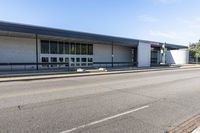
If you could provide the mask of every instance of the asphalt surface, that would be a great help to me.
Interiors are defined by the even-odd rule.
[[[108,75],[81,77],[54,79],[31,81],[5,82],[0,83],[0,133],[162,133],[195,115],[200,114],[200,69],[196,68],[195,69],[175,70],[171,70],[137,73],[131,73]]]

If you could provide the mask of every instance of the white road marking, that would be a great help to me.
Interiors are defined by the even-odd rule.
[[[104,118],[100,120],[96,121],[83,125],[76,127],[65,131],[59,132],[62,133],[69,133],[79,129],[88,127],[94,125],[107,121],[118,117],[132,113],[138,111],[149,107],[149,105],[145,105],[147,106],[142,106],[142,107],[131,110],[118,114],[115,115],[110,117]]]

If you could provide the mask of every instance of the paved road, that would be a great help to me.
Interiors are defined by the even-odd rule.
[[[0,83],[0,132],[3,133],[72,133],[153,133],[161,133],[195,115],[200,113],[200,69],[189,69],[185,70],[171,70],[156,72],[130,73],[98,76],[82,77],[59,79],[54,79],[35,81],[30,81],[10,82]]]

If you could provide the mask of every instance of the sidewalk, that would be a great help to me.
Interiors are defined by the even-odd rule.
[[[157,67],[139,68],[134,67],[128,68],[108,68],[107,71],[100,71],[97,69],[93,69],[87,70],[84,72],[66,72],[62,71],[54,72],[41,71],[24,73],[25,72],[17,73],[0,73],[0,82],[4,82],[21,81],[39,80],[50,79],[62,78],[79,77],[87,76],[104,75],[114,74],[131,73],[145,72],[152,71],[158,71],[167,70],[180,69],[199,68],[200,68],[200,65],[191,65],[177,66],[173,65],[175,66],[167,66]]]

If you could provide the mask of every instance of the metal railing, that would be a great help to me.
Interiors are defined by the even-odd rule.
[[[134,67],[132,66],[137,66],[137,63],[135,62],[94,62],[94,64],[93,62],[94,66],[101,67],[107,67],[105,68],[112,67],[132,67],[130,66]]]
[[[32,70],[42,70],[55,69],[62,68],[60,67],[67,69],[65,68],[70,69],[69,64],[70,63],[0,63],[0,70],[3,71],[16,71],[21,70],[25,71]]]
[[[189,64],[200,64],[200,58],[192,57],[190,55],[189,60]]]
[[[33,71],[40,70],[60,70],[71,71],[75,71],[77,67],[78,68],[96,68],[103,67],[107,68],[118,67],[132,67],[137,65],[137,63],[131,62],[93,62],[89,63],[89,62],[87,63],[54,63],[0,63],[0,71],[28,71],[35,70]],[[87,64],[89,65],[81,66],[76,66],[76,64]],[[73,64],[74,64],[74,66],[70,66]]]

